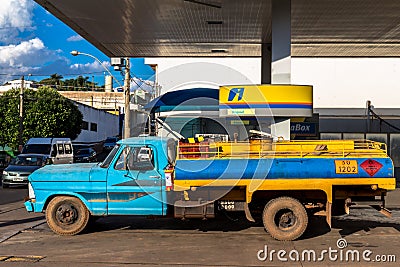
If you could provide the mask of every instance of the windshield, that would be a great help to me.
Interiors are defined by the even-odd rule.
[[[49,144],[28,144],[30,145],[25,145],[22,152],[24,154],[50,154],[51,149],[51,145]]]
[[[18,156],[12,160],[11,165],[30,166],[42,166],[43,162],[43,158],[42,157],[34,156]]]
[[[104,168],[108,168],[111,162],[114,157],[120,146],[120,145],[117,144],[110,152],[103,162],[100,166],[100,167]]]

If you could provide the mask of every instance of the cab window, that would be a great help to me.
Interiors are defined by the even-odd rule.
[[[59,155],[63,155],[64,153],[64,145],[62,144],[57,144],[57,150]]]
[[[114,169],[119,170],[137,170],[141,171],[150,170],[154,169],[154,157],[153,150],[148,147],[133,147],[129,146],[124,148],[124,149],[119,156],[114,166]]]

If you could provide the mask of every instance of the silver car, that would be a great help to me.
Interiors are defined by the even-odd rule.
[[[28,177],[31,173],[45,165],[51,163],[46,155],[36,154],[20,154],[12,160],[6,169],[4,169],[2,177],[2,184],[3,188],[7,188],[11,185],[28,185]]]

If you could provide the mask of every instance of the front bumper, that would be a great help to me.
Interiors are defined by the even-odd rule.
[[[15,181],[11,178],[5,178],[3,177],[2,183],[6,185],[27,185],[28,183],[28,179],[23,179],[22,181],[18,180],[20,181]]]
[[[29,201],[25,201],[24,204],[25,207],[28,212],[34,212],[34,202],[33,204],[32,200],[27,200]]]

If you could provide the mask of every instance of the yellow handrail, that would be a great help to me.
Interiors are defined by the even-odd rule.
[[[302,158],[313,157],[387,157],[387,146],[383,143],[367,140],[321,140],[299,141],[288,141],[274,142],[267,140],[253,140],[249,142],[205,142],[190,144],[184,143],[180,143],[178,147],[178,159],[185,159],[208,158],[281,158],[288,157],[293,158],[298,157]]]

